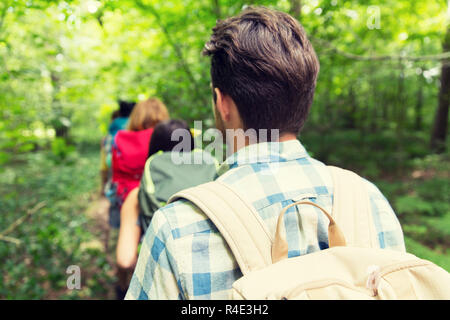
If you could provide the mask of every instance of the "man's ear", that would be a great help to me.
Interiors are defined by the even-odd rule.
[[[215,98],[216,96],[216,102],[215,100],[217,111],[219,112],[221,119],[225,122],[229,122],[230,120],[230,105],[228,99],[226,99],[225,95],[223,95],[219,88],[214,88]]]

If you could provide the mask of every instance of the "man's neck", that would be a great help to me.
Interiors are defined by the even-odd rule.
[[[243,148],[254,143],[251,143],[249,139],[245,139],[242,141],[241,139],[241,143],[237,143],[237,137],[233,137],[235,138],[234,142],[234,146],[233,151],[234,153]],[[275,141],[268,141],[271,142],[284,142],[297,139],[297,135],[293,133],[284,133],[280,135],[280,137]]]
[[[281,135],[278,141],[281,142],[283,142],[291,140],[295,140],[297,139],[297,135],[293,133],[286,133]]]

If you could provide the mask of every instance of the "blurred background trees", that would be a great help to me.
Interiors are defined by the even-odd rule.
[[[216,21],[238,13],[247,5],[264,5],[291,13],[302,23],[319,57],[321,66],[315,98],[309,119],[300,137],[311,155],[325,162],[353,169],[377,183],[393,205],[403,224],[409,250],[425,258],[431,259],[450,270],[448,254],[450,225],[450,177],[448,129],[448,112],[450,95],[449,8],[448,1],[370,0],[104,0],[3,0],[0,4],[0,232],[39,202],[45,200],[47,205],[14,232],[24,243],[19,245],[0,240],[0,265],[3,273],[0,282],[0,297],[102,297],[110,269],[103,253],[80,245],[92,241],[92,234],[83,227],[90,222],[84,213],[98,185],[99,144],[118,99],[139,100],[152,95],[160,97],[168,106],[172,115],[189,121],[204,120],[204,126],[213,126],[209,70],[209,60],[200,54]],[[100,275],[87,286],[89,290],[80,293],[63,291],[65,275],[61,268],[74,260],[87,261],[99,261],[95,266]]]
[[[115,107],[117,98],[142,99],[150,95],[158,95],[169,105],[174,115],[188,119],[210,119],[209,61],[200,54],[216,20],[238,13],[245,5],[262,4],[289,12],[299,19],[310,36],[320,58],[321,68],[316,97],[309,124],[323,128],[342,128],[374,133],[394,129],[400,136],[409,130],[426,135],[434,149],[441,143],[440,152],[445,146],[448,105],[448,60],[447,1],[414,2],[408,1],[364,1],[312,0],[270,1],[193,0],[163,1],[135,0],[113,1],[75,0],[65,1],[5,0],[0,5],[1,101],[2,159],[8,157],[6,150],[21,152],[39,146],[43,138],[63,137],[66,141],[76,140],[87,132],[92,139],[101,136],[97,119]]]

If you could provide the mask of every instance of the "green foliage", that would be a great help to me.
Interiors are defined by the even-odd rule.
[[[308,151],[316,157],[324,162],[345,167],[343,168],[353,169],[370,178],[388,175],[402,175],[406,170],[412,166],[413,162],[417,157],[427,155],[426,150],[421,150],[404,147],[410,145],[418,145],[425,146],[427,142],[426,138],[422,135],[410,134],[406,135],[400,140],[395,131],[391,130],[386,130],[375,133],[366,132],[354,129],[339,129],[331,128],[326,130],[312,125],[307,125],[300,137]]]
[[[212,120],[209,75],[209,60],[200,54],[217,19],[236,14],[247,4],[263,5],[285,11],[291,10],[292,0],[261,0],[257,1],[231,0],[210,1],[202,0],[139,1],[84,0],[62,1],[18,1],[6,0],[0,6],[0,91],[6,93],[0,97],[0,151],[25,152],[45,136],[50,140],[62,130],[61,123],[70,123],[63,138],[98,140],[109,120],[104,113],[105,104],[115,109],[117,98],[137,100],[153,95],[159,96],[169,106],[172,116],[190,120]],[[445,27],[445,2],[378,1],[374,4],[364,1],[303,0],[301,21],[310,37],[320,58],[321,68],[316,95],[308,125],[324,129],[340,128],[358,129],[362,136],[376,132],[380,142],[384,141],[384,133],[399,135],[406,130],[416,129],[427,137],[436,106],[439,61],[433,60],[388,59],[379,61],[352,59],[335,51],[362,56],[416,56],[440,53]],[[403,143],[404,150],[400,150],[396,162],[404,160],[404,154],[422,156],[428,152],[428,140],[421,137],[417,143]],[[367,26],[372,20],[370,5],[379,9],[379,24],[375,29]],[[29,130],[38,121],[40,129]],[[376,168],[370,168],[371,174],[376,175]]]
[[[448,253],[450,246],[450,186],[448,153],[440,156],[435,155],[413,160],[410,176],[402,177],[404,181],[395,183],[378,183],[378,185],[391,201],[396,212],[399,216],[406,238],[407,249],[422,258],[430,260],[450,271],[450,261]]]
[[[397,213],[401,215],[410,212],[417,214],[434,215],[434,209],[431,203],[415,196],[406,195],[398,198],[397,199],[395,204],[397,209]]]
[[[51,148],[54,158],[57,162],[61,161],[67,158],[67,156],[75,151],[75,146],[71,145],[68,144],[65,139],[58,137],[56,137],[51,143]]]
[[[405,237],[405,240],[407,251],[413,253],[417,256],[421,258],[429,260],[435,263],[439,266],[450,272],[450,257],[448,249],[442,253],[436,252],[423,245],[419,242],[412,239],[408,237]]]
[[[85,213],[93,191],[98,185],[98,159],[96,153],[84,154],[79,156],[74,164],[63,163],[59,165],[54,164],[45,153],[27,154],[27,163],[7,168],[0,176],[0,225],[5,228],[21,216],[38,201],[45,201],[46,206],[34,214],[9,235],[21,240],[21,244],[17,245],[8,242],[0,241],[0,258],[2,269],[0,284],[0,298],[5,299],[81,298],[105,296],[107,288],[103,284],[112,281],[110,274],[111,266],[106,262],[104,252],[93,249],[84,249],[93,239],[93,234],[89,231],[90,220]],[[102,273],[93,279],[88,291],[68,291],[66,285],[67,275],[66,270],[69,265],[79,265],[82,271],[82,282],[88,279],[87,273],[100,272]]]

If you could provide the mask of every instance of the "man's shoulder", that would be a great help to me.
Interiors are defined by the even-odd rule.
[[[353,173],[357,174],[362,181],[366,191],[371,204],[371,207],[375,214],[387,213],[390,214],[394,213],[392,208],[388,200],[380,189],[376,184],[376,183],[369,180],[365,176],[353,171]]]
[[[387,200],[384,196],[381,191],[375,183],[369,180],[365,177],[355,172],[357,174],[358,174],[360,179],[362,179],[370,198],[378,199],[387,201]]]
[[[170,231],[174,239],[175,239],[201,232],[211,231],[211,230],[215,229],[214,225],[208,218],[196,205],[185,199],[180,199],[170,203],[156,211],[153,220],[154,223],[161,226],[167,222],[166,229]],[[165,221],[162,224],[161,221]]]

